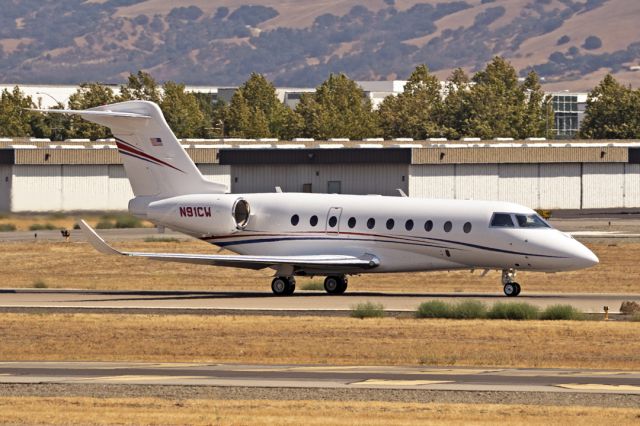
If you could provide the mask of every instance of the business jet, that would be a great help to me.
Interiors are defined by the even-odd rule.
[[[516,270],[554,272],[576,270],[596,265],[599,259],[587,248],[567,234],[553,228],[533,210],[514,203],[486,201],[422,199],[386,196],[290,193],[231,194],[226,186],[206,180],[171,131],[157,105],[146,101],[128,101],[85,110],[39,110],[44,112],[76,114],[89,121],[109,127],[113,134],[135,197],[129,201],[129,212],[138,217],[189,235],[231,251],[231,255],[123,252],[110,247],[84,220],[80,225],[89,242],[101,253],[157,260],[256,269],[272,268],[275,272],[271,287],[275,295],[292,295],[297,276],[325,276],[324,287],[328,294],[343,294],[347,288],[348,276],[369,273],[468,270],[501,270],[504,295],[517,296],[522,288],[515,280]]]

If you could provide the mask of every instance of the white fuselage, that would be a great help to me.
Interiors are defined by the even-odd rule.
[[[597,264],[599,260],[591,251],[568,235],[551,227],[519,227],[516,215],[536,215],[533,210],[513,203],[465,200],[436,200],[401,197],[290,193],[265,193],[261,194],[201,194],[182,196],[144,204],[145,208],[130,206],[132,212],[158,223],[243,255],[346,255],[353,256],[374,255],[380,262],[379,266],[366,272],[384,272],[477,269],[512,269],[554,272],[580,269]],[[232,208],[240,198],[250,205],[250,216],[244,227],[237,227]],[[510,214],[515,224],[511,227],[491,227],[494,213]],[[308,275],[333,273],[329,270],[300,271]]]

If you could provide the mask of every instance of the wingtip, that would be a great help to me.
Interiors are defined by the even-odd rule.
[[[97,233],[92,227],[87,224],[84,220],[80,219],[78,223],[85,237],[90,244],[98,251],[104,254],[116,255],[115,254],[121,255],[122,253],[116,250],[107,244]]]

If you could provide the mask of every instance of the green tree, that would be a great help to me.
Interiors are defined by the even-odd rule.
[[[116,98],[112,89],[98,83],[83,83],[77,91],[69,97],[69,109],[78,110],[87,109],[108,104],[115,102]],[[79,138],[89,138],[93,140],[103,138],[112,137],[111,132],[108,128],[85,120],[78,116],[74,116],[52,117],[54,125],[58,125],[67,130],[67,136]],[[52,116],[58,114],[49,114]],[[65,132],[58,132],[63,134]]]
[[[538,75],[532,70],[525,79],[522,88],[524,90],[526,103],[520,133],[520,138],[533,137],[543,137],[548,138],[553,127],[554,115],[551,103],[551,96],[545,94],[542,89]]]
[[[13,90],[4,89],[0,96],[0,135],[8,137],[24,137],[32,135],[32,129],[31,125],[34,120],[35,113],[27,110],[29,108],[34,108],[35,106],[31,98],[23,93],[16,85]]]
[[[214,95],[207,93],[193,93],[196,99],[199,108],[203,115],[206,125],[204,129],[204,137],[225,137],[225,123],[227,120],[228,108],[224,101],[220,100],[214,102]]]
[[[446,82],[446,96],[443,103],[443,126],[446,130],[446,136],[450,139],[458,139],[463,135],[468,134],[469,100],[470,80],[467,74],[460,68],[456,68]]]
[[[253,138],[270,137],[271,135],[266,117],[263,111],[250,104],[244,95],[244,91],[238,89],[234,94],[231,100],[228,112],[228,119],[226,123],[226,131],[230,136],[237,137]]]
[[[274,86],[262,74],[252,73],[250,77],[234,94],[229,105],[228,118],[226,125],[229,134],[233,136],[256,138],[261,137],[278,137],[284,139],[295,133],[298,120],[294,113],[279,100]]]
[[[397,96],[388,96],[381,105],[379,110],[380,126],[385,137],[411,137],[415,139],[425,139],[429,137],[441,137],[445,132],[442,125],[444,108],[441,91],[441,86],[438,78],[430,73],[426,65],[420,65],[414,71],[407,82],[402,93]]]
[[[362,89],[352,80],[343,74],[331,74],[328,79],[319,86],[314,94],[304,94],[295,111],[300,114],[304,127],[302,131],[305,136],[320,139],[325,139],[333,137],[346,137],[352,139],[361,139],[367,137],[377,136],[380,132],[377,121],[377,115],[373,112],[370,100],[364,96]]]
[[[155,79],[148,73],[140,70],[137,74],[130,74],[126,85],[121,86],[121,91],[118,101],[137,100],[145,100],[154,102],[160,105],[161,99],[161,95],[159,87]]]
[[[586,108],[579,135],[584,138],[595,139],[617,139],[640,138],[640,90],[634,90],[621,84],[609,73],[589,94]]]
[[[163,84],[163,95],[160,107],[169,126],[179,138],[196,137],[200,137],[204,135],[207,123],[196,98],[193,94],[185,91],[185,85],[169,81]]]
[[[473,78],[473,84],[468,93],[468,101],[469,113],[467,130],[467,135],[490,139],[496,137],[510,137],[517,138],[521,137],[524,117],[525,95],[519,83],[516,72],[512,65],[501,57],[495,57],[487,66],[485,70],[477,72]]]

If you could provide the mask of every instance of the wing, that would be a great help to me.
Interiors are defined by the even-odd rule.
[[[147,258],[153,260],[222,266],[251,269],[290,267],[296,270],[312,271],[329,271],[333,272],[366,270],[379,266],[380,262],[378,258],[368,253],[360,257],[343,255],[280,256],[219,255],[201,254],[159,253],[127,252],[121,252],[111,247],[84,221],[80,220],[79,225],[88,241],[97,251],[105,254]]]

